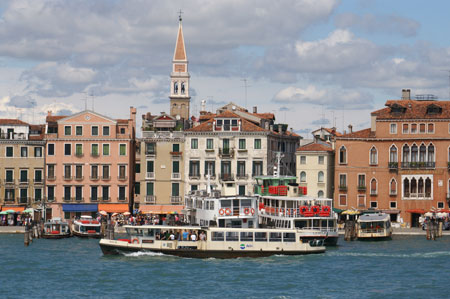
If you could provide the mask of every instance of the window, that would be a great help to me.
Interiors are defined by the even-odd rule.
[[[119,179],[126,179],[126,165],[119,165]]]
[[[189,176],[192,177],[199,177],[200,175],[200,161],[190,161],[189,164]]]
[[[239,149],[246,149],[246,140],[244,139],[239,139]]]
[[[252,169],[253,175],[254,176],[263,175],[263,161],[253,161]]]
[[[431,143],[428,147],[428,154],[427,161],[429,162],[433,162],[435,161],[435,157],[434,152],[435,150],[433,145]]]
[[[231,121],[231,125],[234,127],[235,127],[239,124],[238,123],[237,119],[232,119]]]
[[[76,186],[75,189],[75,200],[78,201],[82,201],[83,199],[82,186]]]
[[[6,182],[13,182],[14,178],[14,171],[12,170],[6,170]]]
[[[358,174],[358,188],[363,189],[365,189],[365,174]]]
[[[64,155],[69,156],[71,155],[71,144],[64,144]]]
[[[434,124],[433,123],[429,123],[428,126],[428,133],[430,134],[434,133]]]
[[[103,144],[103,154],[104,156],[108,156],[110,155],[110,151],[109,144]]]
[[[397,202],[395,201],[391,201],[390,204],[390,208],[392,209],[396,209],[397,207]]]
[[[34,147],[34,156],[37,157],[42,157],[42,147]]]
[[[346,164],[347,162],[346,158],[347,158],[346,152],[346,148],[343,146],[342,145],[339,151],[339,163],[342,164]]]
[[[14,156],[13,151],[13,147],[8,147],[10,146],[6,147],[6,157],[12,157]]]
[[[179,196],[179,183],[172,183],[172,196]]]
[[[346,180],[346,174],[340,174],[339,177],[339,188],[342,189],[347,187]]]
[[[411,124],[410,133],[412,134],[416,134],[417,132],[417,124]]]
[[[206,142],[206,149],[208,150],[212,150],[213,148],[213,139],[207,139]]]
[[[124,186],[119,186],[119,193],[118,200],[121,201],[125,201],[126,199],[126,187]]]
[[[135,182],[135,186],[134,191],[136,195],[140,195],[140,182]]]
[[[245,170],[246,162],[244,161],[237,161],[237,176],[240,177],[244,177],[246,173],[246,168]]]
[[[205,161],[205,174],[208,174],[212,176],[215,176],[215,161]]]
[[[97,179],[98,177],[98,165],[91,165],[91,179]]]
[[[126,154],[126,144],[120,144],[119,147],[119,155],[121,156],[125,156]]]
[[[103,186],[102,189],[102,200],[105,201],[109,200],[109,186]]]
[[[71,126],[65,126],[64,128],[64,132],[65,136],[70,136],[72,134],[71,131]]]
[[[125,134],[125,128],[120,128],[120,134]]]
[[[55,200],[54,193],[54,186],[47,186],[47,197],[48,201],[53,201]]]
[[[224,122],[223,130],[226,131],[230,131],[230,121],[229,119],[225,119]]]
[[[410,150],[409,146],[405,144],[403,147],[403,151],[402,162],[406,163],[410,161]]]
[[[378,201],[371,201],[370,203],[370,207],[373,208],[377,208],[378,207],[377,202]]]
[[[153,173],[154,171],[154,161],[152,160],[148,160],[147,163],[147,173]]]
[[[91,135],[94,136],[98,136],[99,132],[98,130],[98,126],[92,126],[91,129]]]
[[[91,186],[91,201],[97,201],[98,199],[98,186]]]
[[[323,165],[324,163],[324,156],[318,156],[318,164]]]
[[[172,151],[175,152],[180,152],[180,145],[178,144],[173,144],[172,147]]]
[[[172,161],[172,173],[177,173],[178,175],[179,171],[179,161]]]
[[[219,127],[221,127],[223,122],[221,119],[218,119],[216,122],[216,126]]]
[[[152,155],[156,154],[156,144],[154,143],[146,143],[146,154],[148,155]],[[175,145],[174,143],[173,147]]]
[[[83,174],[82,165],[76,165],[75,168],[75,178],[78,179],[83,179]]]
[[[301,171],[300,174],[300,182],[306,182],[306,173],[305,171]]]
[[[109,136],[110,134],[110,130],[109,126],[103,126],[103,136]]]
[[[47,169],[47,177],[50,178],[54,178],[55,176],[55,165],[53,164],[48,164]]]
[[[40,202],[42,199],[42,189],[40,188],[36,188],[34,191],[34,199],[36,202]]]
[[[255,139],[254,142],[254,149],[261,149],[261,139]]]
[[[110,179],[109,166],[110,165],[103,165],[102,169],[102,173],[103,179]]]
[[[390,134],[396,134],[397,132],[397,124],[393,123],[391,123],[390,126]]]
[[[47,153],[50,157],[51,156],[55,155],[55,144],[48,144],[47,147]]]
[[[360,194],[357,196],[357,200],[358,208],[365,208],[366,202],[366,196],[362,194]]]
[[[438,202],[437,205],[438,210],[439,209],[443,209],[444,207],[444,202]]]
[[[75,145],[76,149],[75,155],[78,156],[83,156],[83,151],[82,144],[77,144]]]
[[[191,185],[191,191],[195,191],[198,190],[198,185]]]
[[[135,163],[135,171],[136,173],[140,173],[141,168],[141,164],[137,163],[136,165]]]
[[[24,183],[28,182],[28,170],[20,170],[20,182],[24,182]]]
[[[191,140],[191,149],[198,149],[198,139],[194,138],[192,139]]]
[[[28,148],[26,147],[21,147],[21,157],[28,157]]]
[[[370,151],[370,165],[376,165],[378,164],[377,157],[377,149],[374,147],[372,147]]]
[[[323,183],[324,181],[324,175],[323,171],[319,171],[318,174],[318,181],[319,183]]]
[[[372,178],[370,184],[370,194],[372,195],[376,195],[377,193],[377,182],[375,178]]]
[[[390,189],[390,195],[396,195],[397,193],[397,183],[395,179],[393,177],[390,182],[390,186],[389,191]]]
[[[345,194],[339,194],[339,205],[342,206],[346,206],[347,204],[347,195]]]
[[[37,170],[36,168],[34,176],[34,181],[35,183],[42,182],[42,171],[41,169]]]
[[[71,187],[69,186],[64,186],[64,200],[66,201],[70,201],[71,197]]]
[[[403,134],[408,134],[409,132],[409,124],[403,124],[403,132],[402,130]]]
[[[224,241],[224,232],[212,232],[211,236],[211,240],[214,241]]]
[[[152,182],[147,182],[147,186],[146,193],[147,196],[153,196],[154,194],[154,183]]]
[[[99,145],[97,144],[91,144],[91,155],[95,157],[98,156],[99,156]]]
[[[238,194],[242,196],[245,196],[245,185],[239,185]]]
[[[83,134],[82,126],[76,126],[76,136],[82,136]]]
[[[71,179],[71,165],[64,165],[64,178],[67,179]]]
[[[422,123],[422,124],[419,125],[419,132],[422,133],[426,133],[426,125]]]
[[[324,196],[324,192],[321,190],[319,190],[318,193],[318,198],[323,198]]]
[[[390,152],[389,161],[392,163],[396,163],[398,162],[397,153],[397,149],[395,145],[392,145],[390,148]]]
[[[300,156],[300,164],[306,164],[306,156]]]

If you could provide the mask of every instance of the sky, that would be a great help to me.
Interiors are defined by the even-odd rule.
[[[448,33],[450,21],[446,14],[450,9],[450,2],[410,0],[385,1],[291,0],[233,0],[225,1],[199,0],[177,1],[155,0],[1,0],[0,5],[0,118],[18,118],[30,123],[43,123],[48,110],[60,115],[69,115],[87,108],[112,118],[128,118],[130,105],[138,108],[138,127],[143,113],[169,112],[169,80],[178,26],[178,10],[182,10],[183,28],[190,73],[191,114],[197,116],[201,108],[201,101],[206,100],[207,110],[212,111],[231,101],[250,110],[258,105],[258,112],[274,112],[278,123],[286,123],[305,138],[310,138],[310,132],[322,126],[334,127],[343,132],[350,123],[356,131],[370,126],[370,112],[382,108],[388,99],[400,99],[402,88],[410,88],[412,96],[432,93],[441,100],[449,100],[450,42]]]

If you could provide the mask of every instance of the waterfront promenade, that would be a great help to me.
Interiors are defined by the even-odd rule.
[[[393,235],[426,235],[426,231],[419,228],[394,228],[393,233]],[[24,226],[0,226],[0,234],[22,234],[26,231]],[[123,227],[119,227],[115,229],[115,233],[119,233],[120,234],[125,233],[125,229]],[[450,231],[443,231],[443,236],[450,236]],[[344,230],[340,230],[339,233],[343,235],[344,234]]]

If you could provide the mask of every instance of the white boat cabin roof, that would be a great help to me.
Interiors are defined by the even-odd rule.
[[[390,216],[388,214],[382,213],[376,213],[372,214],[364,214],[362,215],[358,218],[358,222],[367,222],[384,221],[388,221],[390,220]]]

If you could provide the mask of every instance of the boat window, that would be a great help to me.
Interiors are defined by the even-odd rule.
[[[320,220],[318,219],[314,219],[313,222],[313,228],[318,228],[320,224]]]
[[[210,210],[214,210],[214,201],[210,201]]]
[[[281,237],[282,233],[280,232],[271,232],[270,235],[269,241],[272,242],[280,242],[282,241]]]
[[[251,207],[251,200],[249,199],[241,199],[241,206],[244,207]]]
[[[295,223],[295,227],[298,228],[303,228],[308,226],[307,224],[307,220],[296,220]]]
[[[248,222],[248,228],[253,228],[254,226],[253,222],[254,221],[250,220]]]
[[[226,232],[226,241],[238,241],[238,232]]]
[[[231,208],[231,200],[221,200],[221,208]]]
[[[211,240],[214,241],[224,241],[224,233],[222,232],[212,232],[212,236]]]
[[[130,228],[126,228],[126,232],[129,236],[131,233],[131,232]]]
[[[267,232],[255,232],[255,241],[258,242],[266,242],[267,240]]]
[[[283,233],[283,241],[286,242],[295,242],[295,233]]]
[[[234,228],[242,228],[242,221],[240,220],[233,220],[231,223],[231,227]]]
[[[335,227],[334,222],[333,220],[328,220],[328,227],[330,228],[334,228]]]
[[[248,241],[253,242],[253,232],[241,232],[240,235],[240,241]]]
[[[133,228],[132,234],[137,236],[141,236],[143,235],[143,231],[140,229],[135,228],[134,230]]]
[[[327,228],[327,222],[329,221],[325,220],[321,220],[321,228]]]
[[[153,237],[154,235],[154,230],[152,229],[146,229],[148,230],[144,231],[146,236]]]

